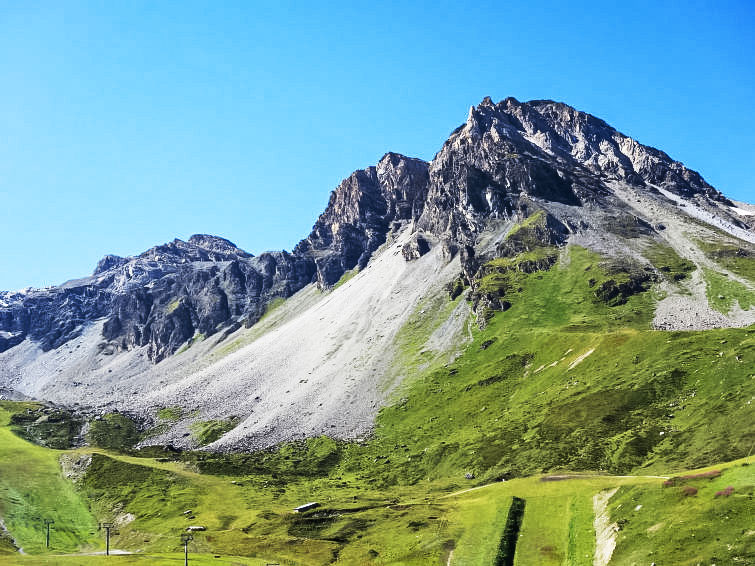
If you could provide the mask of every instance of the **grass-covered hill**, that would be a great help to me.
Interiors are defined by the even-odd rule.
[[[307,476],[297,474],[298,466],[286,464],[305,455],[290,448],[281,454],[270,454],[264,471],[259,471],[261,462],[234,458],[198,459],[195,454],[173,459],[140,457],[89,448],[61,451],[35,446],[7,429],[10,415],[24,407],[5,403],[0,413],[0,450],[11,457],[0,460],[1,511],[14,540],[7,536],[0,552],[0,564],[181,564],[180,534],[189,526],[205,526],[189,544],[191,564],[261,565],[270,563],[312,565],[339,564],[505,564],[530,565],[592,564],[597,550],[615,547],[611,564],[633,564],[638,560],[666,558],[673,564],[745,564],[752,560],[753,458],[746,458],[709,469],[658,476],[645,474],[618,476],[596,473],[560,473],[489,482],[452,477],[381,488],[364,481],[369,469],[356,473],[339,466],[320,468],[320,478],[311,459]],[[104,533],[95,529],[98,520],[116,523],[110,549],[135,553],[102,557]],[[321,506],[303,514],[292,513],[294,507],[315,499]],[[46,549],[42,519],[53,519],[50,549]],[[323,446],[312,445],[309,457]],[[60,461],[68,477],[61,476]]]
[[[703,284],[706,300],[722,314],[749,310],[754,294],[752,250],[727,238],[706,241],[703,264],[684,257],[660,240],[639,240],[634,257],[619,260],[576,245],[545,241],[536,234],[542,215],[511,229],[501,254],[481,260],[442,292],[425,296],[395,338],[396,355],[390,372],[403,378],[366,438],[347,442],[320,436],[252,453],[223,454],[152,447],[133,449],[186,417],[179,407],[165,407],[149,425],[119,413],[98,416],[83,426],[77,415],[32,404],[3,402],[0,414],[0,511],[5,533],[0,539],[0,564],[181,563],[180,534],[191,526],[203,526],[189,546],[194,564],[437,564],[470,565],[745,564],[755,562],[754,501],[755,471],[755,327],[679,331],[653,329],[659,302],[673,296],[697,298],[695,284]],[[472,312],[463,325],[464,340],[451,349],[430,347],[441,328],[460,312]],[[237,424],[231,421],[196,421],[189,432],[199,444],[211,443]],[[134,554],[106,558],[89,554],[103,550],[102,520],[116,524],[111,547]],[[50,549],[45,547],[42,520],[54,519]],[[304,513],[292,513],[294,507],[314,500],[321,505]],[[87,446],[68,448],[83,435]]]

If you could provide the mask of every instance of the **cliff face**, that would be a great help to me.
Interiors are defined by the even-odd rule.
[[[346,270],[365,265],[375,250],[384,242],[393,222],[411,220],[421,213],[427,188],[427,163],[390,153],[377,166],[355,172],[333,191],[328,206],[316,223],[309,237],[298,244],[292,253],[281,251],[267,252],[255,257],[222,238],[208,235],[194,235],[186,242],[178,240],[154,247],[135,257],[123,258],[109,254],[99,261],[92,276],[68,282],[58,287],[0,294],[0,353],[29,338],[46,350],[57,348],[78,335],[87,323],[104,317],[103,337],[111,351],[122,351],[147,345],[149,358],[158,363],[194,337],[206,337],[220,331],[233,331],[242,324],[253,325],[264,313],[268,304],[275,298],[287,298],[314,280],[324,287],[334,285]]]
[[[70,281],[58,287],[31,291],[21,294],[5,294],[0,313],[0,351],[4,351],[28,338],[47,350],[56,348],[79,335],[87,322],[104,318],[103,336],[111,350],[120,351],[147,345],[150,358],[157,363],[196,335],[211,335],[225,326],[260,317],[270,299],[280,296],[288,296],[311,281],[314,271],[312,262],[285,252],[265,253],[255,257],[239,249],[229,241],[212,236],[194,235],[186,242],[179,240],[153,248],[135,257],[127,258],[107,256],[100,261],[91,277]]]
[[[256,323],[272,299],[288,297],[313,281],[325,288],[334,285],[347,270],[364,267],[394,229],[411,222],[418,234],[403,252],[408,260],[416,259],[430,248],[422,233],[443,242],[450,256],[461,247],[465,258],[471,258],[485,228],[496,221],[526,217],[545,207],[564,238],[572,232],[651,231],[627,207],[617,206],[611,183],[644,193],[663,191],[672,196],[695,200],[698,206],[745,230],[753,218],[731,214],[730,202],[695,172],[661,152],[621,134],[601,120],[561,103],[540,100],[522,103],[510,97],[496,104],[488,98],[470,110],[466,122],[453,132],[431,163],[388,152],[376,166],[354,172],[332,192],[327,208],[319,217],[310,234],[290,253],[283,251],[252,256],[225,239],[203,234],[157,246],[135,257],[106,256],[98,263],[93,275],[52,288],[0,294],[0,353],[29,339],[49,351],[79,335],[88,322],[104,318],[103,337],[107,348],[117,352],[147,345],[150,359],[157,363],[193,338]]]
[[[658,150],[643,145],[615,130],[601,120],[564,104],[551,101],[518,102],[515,98],[508,98],[496,104],[486,97],[480,105],[470,108],[467,121],[454,131],[430,165],[430,182],[427,201],[419,221],[420,228],[438,234],[444,233],[458,241],[474,244],[484,226],[492,218],[529,215],[541,203],[556,203],[578,207],[587,204],[609,208],[606,199],[612,193],[608,183],[615,181],[642,191],[655,191],[659,187],[685,198],[698,197],[722,204],[731,204],[723,195],[712,187],[698,174]]]
[[[384,243],[392,223],[416,219],[423,210],[428,184],[428,163],[417,159],[412,159],[391,152],[382,158],[377,166],[357,171],[343,181],[332,194],[326,210],[320,215],[309,237],[299,243],[293,253],[312,258],[316,266],[318,282],[324,286],[334,285],[346,270],[364,267],[375,250]]]

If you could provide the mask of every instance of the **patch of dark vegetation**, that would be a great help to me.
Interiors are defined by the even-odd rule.
[[[286,520],[288,526],[287,531],[290,536],[311,539],[327,540],[339,543],[346,543],[365,532],[373,521],[357,517],[350,517],[341,510],[329,509],[321,509],[316,511],[287,515]]]
[[[361,518],[349,518],[343,525],[339,525],[337,530],[327,536],[326,540],[330,540],[341,543],[346,543],[353,539],[361,536],[369,527],[374,521]]]
[[[498,374],[485,378],[475,383],[476,384],[466,386],[464,390],[469,391],[473,387],[482,387],[494,384],[499,382],[503,380],[507,377],[506,374]]]
[[[540,482],[545,482],[564,481],[574,479],[578,479],[583,476],[572,474],[565,474],[561,475],[551,475],[540,478]]]
[[[621,214],[606,218],[606,224],[611,232],[625,238],[637,238],[652,235],[654,231],[651,225],[636,216],[629,214]]]
[[[654,242],[645,249],[644,254],[645,256],[659,272],[663,278],[669,281],[676,282],[686,279],[690,273],[696,269],[695,264],[688,260],[681,257],[669,246]]]
[[[20,437],[41,446],[56,449],[67,449],[80,444],[80,435],[84,421],[69,410],[40,406],[32,406],[11,415],[10,420],[11,430]]]
[[[132,451],[131,455],[138,457],[149,458],[153,458],[163,462],[180,460],[183,451],[171,445],[151,445],[141,447]]]
[[[480,350],[485,350],[497,341],[497,336],[492,338],[484,341],[480,346]]]
[[[528,353],[523,354],[510,354],[505,358],[501,359],[497,365],[498,370],[495,374],[480,380],[472,384],[466,385],[464,391],[469,391],[475,387],[485,387],[502,381],[511,377],[518,377],[526,366],[532,361],[535,355]]]
[[[513,566],[517,542],[524,514],[526,500],[517,497],[513,497],[511,505],[503,531],[497,553],[494,560],[494,566]]]
[[[281,481],[285,479],[326,477],[340,463],[345,443],[323,436],[299,441],[284,443],[271,449],[248,453],[231,453],[185,452],[181,454],[181,459],[194,465],[202,473],[217,475],[241,476],[254,474],[270,476]]]
[[[597,299],[609,306],[624,305],[631,296],[648,291],[655,278],[652,269],[637,264],[627,260],[618,260],[606,264],[603,266],[608,278],[599,283],[594,281],[595,289],[594,294]]]
[[[141,440],[147,440],[166,433],[170,431],[170,424],[167,422],[161,422],[151,427],[142,432],[140,436]]]
[[[123,453],[131,451],[141,438],[141,434],[136,421],[127,415],[120,413],[110,413],[96,417],[90,422],[90,427],[87,436],[88,441],[94,446]]]
[[[219,439],[225,434],[237,426],[240,421],[236,416],[228,419],[218,420],[197,421],[190,426],[193,437],[201,447],[214,442]]]

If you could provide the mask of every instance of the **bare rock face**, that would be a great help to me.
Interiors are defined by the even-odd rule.
[[[268,303],[277,297],[287,298],[314,280],[324,287],[332,286],[348,269],[365,266],[374,251],[385,241],[391,225],[415,219],[421,214],[427,189],[427,162],[390,153],[383,157],[377,166],[355,172],[333,192],[328,206],[315,225],[310,236],[299,244],[293,252],[267,252],[255,257],[224,238],[201,234],[194,235],[186,242],[178,240],[154,247],[135,257],[125,258],[109,255],[99,261],[92,277],[68,282],[60,286],[21,294],[3,293],[0,304],[0,353],[28,338],[47,350],[56,348],[79,335],[87,322],[106,317],[103,333],[109,351],[123,351],[146,345],[149,358],[157,362],[174,353],[190,339],[209,336],[222,329],[254,324],[264,313]]]
[[[575,161],[601,176],[617,178],[639,184],[661,186],[686,198],[700,193],[714,200],[729,204],[728,199],[706,182],[698,173],[687,168],[681,163],[673,160],[664,152],[644,145],[618,132],[602,120],[564,104],[548,100],[538,100],[523,104],[510,97],[498,105],[521,123],[524,137],[550,154]]]
[[[283,252],[266,253],[254,258],[225,239],[197,234],[187,242],[177,240],[151,249],[135,257],[125,258],[107,256],[100,261],[93,276],[48,289],[34,290],[17,297],[15,301],[0,309],[0,352],[28,338],[38,343],[45,350],[56,348],[80,334],[86,322],[104,318],[103,336],[115,351],[147,345],[150,358],[156,362],[173,353],[186,341],[198,335],[209,336],[226,325],[248,318],[255,321],[263,314],[267,302],[278,296],[287,297],[311,281],[315,272],[311,260]]]
[[[684,197],[700,196],[709,200],[726,204],[731,203],[699,175],[659,150],[645,146],[618,132],[599,119],[564,104],[545,100],[522,103],[511,97],[496,104],[487,96],[480,105],[471,108],[466,122],[455,130],[430,165],[430,182],[427,201],[418,223],[419,228],[439,236],[446,235],[459,242],[473,244],[491,218],[529,217],[544,202],[573,206],[591,205],[604,206],[610,193],[608,182],[617,180],[642,190],[654,191],[657,186]]]
[[[390,152],[382,158],[377,166],[357,171],[342,182],[332,194],[326,210],[319,217],[309,237],[298,244],[293,253],[313,257],[316,267],[318,283],[325,288],[334,285],[345,271],[358,267],[363,268],[377,248],[384,243],[392,222],[416,219],[422,212],[428,187],[428,164],[421,160],[409,158]]]
[[[497,248],[497,254],[501,256],[511,256],[530,251],[542,246],[557,246],[562,244],[566,241],[569,231],[567,227],[551,214],[539,211],[529,217],[527,221],[508,234],[506,238]]]
[[[101,259],[98,263],[93,273],[94,276],[98,275],[113,268],[123,265],[127,261],[126,259],[116,255],[112,255],[108,254]]]

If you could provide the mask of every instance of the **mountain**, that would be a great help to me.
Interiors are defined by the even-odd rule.
[[[755,254],[755,206],[731,201],[692,170],[661,152],[623,135],[598,118],[558,102],[484,99],[451,135],[430,163],[388,152],[376,166],[354,172],[337,187],[309,235],[292,250],[251,255],[223,238],[202,234],[160,245],[134,257],[105,256],[91,275],[56,287],[0,294],[0,388],[8,396],[33,397],[76,408],[86,413],[121,411],[154,425],[164,409],[177,406],[182,417],[160,426],[147,442],[237,450],[272,446],[278,442],[321,435],[351,439],[371,434],[382,407],[389,411],[423,371],[467,359],[478,334],[532,300],[532,329],[548,329],[563,312],[546,320],[538,316],[560,301],[582,323],[570,322],[573,329],[614,328],[618,319],[631,328],[671,331],[745,327],[755,323],[751,262]],[[554,286],[535,301],[527,295],[555,272],[581,265],[585,271],[571,288]],[[192,432],[203,423],[215,423],[217,433],[200,439]],[[533,351],[516,358],[529,373]],[[563,296],[583,297],[586,302],[566,305]]]
[[[388,153],[377,166],[355,172],[334,191],[326,210],[319,218],[308,238],[301,241],[293,252],[268,252],[255,257],[221,237],[195,234],[186,242],[178,240],[152,248],[135,257],[124,258],[108,255],[99,261],[92,276],[69,281],[58,287],[0,295],[0,351],[5,351],[28,338],[44,351],[57,348],[79,335],[86,324],[101,318],[107,318],[102,334],[112,351],[125,351],[144,346],[152,362],[159,362],[197,334],[209,336],[220,330],[237,329],[240,324],[253,325],[265,311],[266,305],[277,298],[286,298],[316,280],[321,287],[332,286],[348,269],[365,267],[373,252],[384,242],[392,222],[411,220],[422,203],[427,186],[427,163]]]
[[[640,144],[594,117],[554,101],[485,100],[471,110],[430,163],[389,152],[375,166],[354,172],[336,188],[310,234],[292,250],[251,255],[218,236],[197,235],[153,248],[135,257],[105,256],[90,276],[55,287],[0,294],[0,563],[15,564],[22,548],[30,565],[49,561],[49,552],[90,552],[104,544],[93,526],[112,522],[115,547],[159,561],[175,559],[179,531],[192,530],[191,559],[202,563],[379,564],[753,564],[753,446],[755,442],[755,206],[729,200],[696,173],[657,150]],[[40,516],[53,522],[51,548],[39,524]]]

